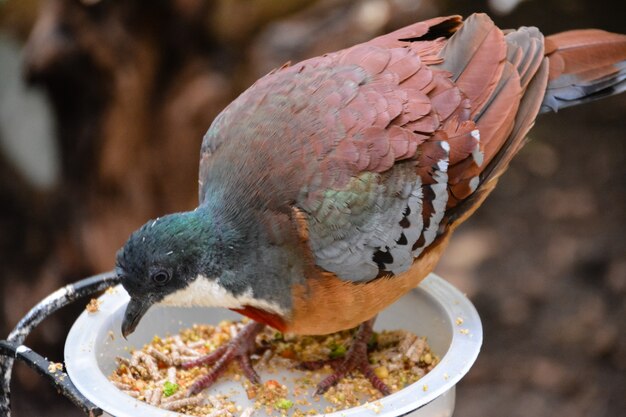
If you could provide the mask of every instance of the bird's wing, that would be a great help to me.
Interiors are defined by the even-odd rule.
[[[269,160],[273,156],[263,154],[269,147],[273,154],[289,153],[290,166],[296,165],[300,174],[320,170],[308,158],[313,154],[320,161],[331,153],[337,153],[334,148],[350,135],[362,135],[361,131],[373,126],[380,128],[391,127],[390,121],[402,113],[402,118],[395,121],[393,126],[401,126],[407,117],[411,118],[420,105],[419,100],[429,100],[425,95],[432,88],[433,74],[425,65],[442,61],[436,55],[443,45],[444,37],[448,37],[462,24],[459,16],[437,18],[417,23],[352,48],[303,61],[293,66],[288,63],[260,79],[218,115],[204,137],[201,149],[199,181],[199,200],[202,205],[212,185],[232,178],[230,169],[221,170],[220,163],[243,165],[242,159],[253,165],[260,155]],[[406,140],[416,142],[432,134],[439,122],[438,116],[430,112],[430,102],[424,102],[428,108],[414,127],[423,131],[426,135],[418,136],[394,128],[391,133],[407,133]],[[302,167],[292,156],[301,154],[308,166]],[[430,39],[419,44],[399,39]],[[378,100],[378,106],[388,106],[384,109],[375,108],[371,100]],[[413,144],[407,153],[416,153]],[[244,146],[252,151],[242,152]],[[404,88],[397,88],[401,82]],[[382,95],[380,89],[387,89]]]
[[[345,280],[362,281],[405,272],[450,226],[463,220],[480,203],[521,143],[536,115],[545,91],[547,67],[543,62],[543,37],[534,27],[503,34],[486,15],[473,15],[463,23],[458,15],[421,22],[357,46],[277,70],[256,83],[219,116],[205,137],[201,167],[201,201],[210,190],[227,187],[240,203],[249,195],[248,204],[261,204],[263,210],[277,210],[289,206],[296,207],[306,220],[308,241],[315,264]]]

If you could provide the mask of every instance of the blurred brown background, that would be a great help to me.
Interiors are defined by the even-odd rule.
[[[482,1],[426,0],[204,0],[0,0],[0,261],[0,336],[5,337],[23,314],[41,298],[63,284],[113,267],[114,253],[131,231],[149,218],[195,206],[198,150],[203,134],[218,111],[257,78],[281,64],[351,45],[412,22],[442,14],[488,11],[502,28],[535,24],[546,34],[573,28],[596,27],[626,34],[626,2],[622,0],[497,0]],[[626,94],[589,105],[541,117],[531,134],[534,140],[522,151],[483,208],[459,230],[438,271],[472,297],[483,319],[486,337],[481,358],[458,389],[456,417],[513,416],[619,416],[626,411]],[[76,416],[81,415],[29,370],[19,364],[13,384],[14,416]],[[61,359],[64,335],[83,304],[51,317],[27,342],[51,358]]]

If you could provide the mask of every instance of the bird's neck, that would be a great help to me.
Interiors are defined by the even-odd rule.
[[[259,291],[255,286],[258,280],[250,278],[256,273],[245,267],[249,258],[258,256],[250,251],[255,250],[255,240],[243,223],[234,222],[223,215],[212,206],[207,205],[190,212],[175,214],[176,218],[166,219],[173,224],[169,233],[185,247],[183,257],[181,249],[180,264],[192,265],[186,285],[166,296],[160,303],[167,305],[189,307],[193,306],[220,307],[228,308],[280,329],[284,327],[282,316],[286,315],[286,310],[278,301],[259,297]]]
[[[290,316],[292,284],[303,281],[304,274],[299,236],[289,234],[291,223],[279,215],[265,212],[265,217],[260,217],[259,211],[249,207],[238,207],[234,204],[221,204],[219,199],[214,195],[194,211],[180,214],[188,227],[181,227],[182,237],[193,249],[195,267],[187,285],[164,300],[167,304],[191,306],[195,305],[225,307],[277,328],[284,328],[284,318]],[[269,227],[274,234],[270,234],[264,227]]]
[[[233,261],[236,257],[236,252],[239,247],[239,235],[221,215],[215,213],[214,207],[201,206],[192,211],[174,214],[171,221],[172,225],[168,233],[177,243],[181,248],[181,262],[187,264],[195,274],[210,277],[218,277],[226,270],[230,269]]]

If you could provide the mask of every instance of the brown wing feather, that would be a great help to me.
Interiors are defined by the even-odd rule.
[[[506,53],[506,47],[501,30],[497,28],[488,16],[484,14],[475,14],[466,19],[465,23],[438,54],[444,61],[435,67],[452,73],[451,79],[467,97],[471,104],[472,115],[477,114],[483,107],[495,89],[503,71],[503,64]]]
[[[448,170],[449,196],[447,204],[448,210],[460,204],[476,190],[484,179],[480,175],[496,156],[513,129],[516,114],[523,89],[520,79],[525,75],[527,79],[536,69],[543,55],[541,51],[534,51],[533,47],[538,48],[537,44],[514,32],[510,32],[506,40],[504,35],[485,14],[478,14],[470,17],[440,52],[443,62],[435,67],[449,72],[459,90],[468,98],[471,108],[470,120],[447,121],[443,126],[451,140],[451,164]]]

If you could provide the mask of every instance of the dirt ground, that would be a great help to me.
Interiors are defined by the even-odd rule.
[[[456,417],[527,417],[618,417],[626,410],[626,180],[626,94],[540,118],[531,132],[532,140],[518,155],[494,192],[479,211],[458,230],[436,271],[469,295],[484,322],[484,346],[476,364],[458,387]],[[623,1],[576,1],[556,0],[544,2],[528,0],[512,13],[495,19],[502,27],[536,24],[547,33],[574,27],[595,26],[626,33]],[[13,416],[18,417],[43,416],[77,416],[82,415],[48,386],[28,385],[33,379],[25,377],[15,389]],[[438,6],[439,13],[463,13],[486,8],[484,2],[463,2]],[[55,324],[47,328],[48,333],[64,333],[67,326]],[[20,365],[15,374],[28,376],[31,371]],[[267,62],[252,55],[251,62],[273,65],[272,58]],[[46,352],[53,357],[61,352],[57,345]]]

